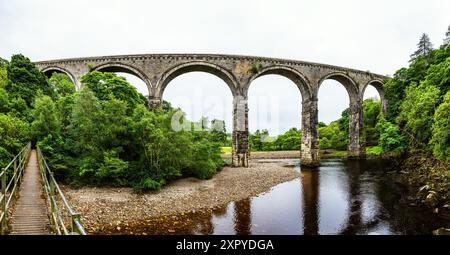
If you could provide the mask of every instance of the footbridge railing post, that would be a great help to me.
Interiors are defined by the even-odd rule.
[[[6,201],[7,203],[6,194],[6,173],[6,169],[2,169],[1,174],[1,201],[2,215],[1,219],[0,228],[1,234],[5,234],[4,233],[6,229],[7,214],[7,210]]]

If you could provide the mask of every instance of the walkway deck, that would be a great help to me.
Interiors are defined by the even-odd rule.
[[[12,214],[10,224],[11,230],[10,235],[46,235],[51,234],[50,224],[47,212],[47,206],[44,197],[41,179],[37,158],[36,150],[32,150],[27,165],[25,169],[22,183],[20,187],[19,197],[15,205],[14,211]]]

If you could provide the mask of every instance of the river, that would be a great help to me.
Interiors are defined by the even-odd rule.
[[[259,160],[259,162],[279,162],[301,172],[301,177],[275,186],[267,192],[258,195],[244,200],[231,202],[217,209],[161,218],[156,218],[138,226],[134,233],[159,234],[223,234],[227,235],[244,234],[277,234],[300,235],[359,234],[366,235],[387,234],[391,235],[404,234],[431,234],[434,230],[446,224],[429,210],[416,206],[407,199],[405,188],[390,177],[393,169],[389,169],[389,162],[381,160],[364,160],[322,159],[320,167],[312,169],[302,169],[297,159],[271,159],[269,160]]]

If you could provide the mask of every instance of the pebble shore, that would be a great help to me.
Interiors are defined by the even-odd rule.
[[[93,232],[98,228],[120,226],[130,222],[142,221],[155,217],[191,213],[201,210],[210,210],[228,203],[251,197],[270,190],[275,185],[300,177],[300,173],[279,163],[259,163],[251,161],[249,168],[238,168],[226,167],[210,180],[201,180],[193,178],[186,178],[175,181],[166,186],[161,191],[141,194],[135,194],[131,188],[102,188],[86,187],[79,189],[74,189],[64,186],[63,190],[77,212],[81,214],[82,223],[88,231]]]

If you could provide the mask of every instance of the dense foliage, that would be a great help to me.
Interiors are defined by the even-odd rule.
[[[180,115],[180,110],[172,108],[168,102],[164,102],[161,108],[150,112],[146,106],[146,99],[123,78],[111,73],[91,72],[82,77],[81,81],[83,89],[76,91],[74,85],[69,77],[60,73],[53,73],[49,79],[36,68],[30,60],[21,55],[14,55],[10,63],[0,60],[0,164],[4,165],[30,140],[41,147],[57,177],[73,185],[84,185],[131,186],[140,191],[160,188],[169,181],[185,176],[192,176],[205,179],[209,178],[224,166],[219,147],[228,144],[228,140],[223,121],[213,119],[210,132],[195,129],[175,131],[171,126],[174,113]],[[181,121],[191,127],[197,127],[198,123],[187,121],[181,111]]]
[[[435,156],[440,159],[447,161],[450,161],[450,90],[446,94],[442,103],[436,110],[434,116],[434,122],[432,128],[432,139],[430,142],[431,147]]]
[[[444,98],[450,89],[450,47],[446,46],[442,46],[438,49],[430,49],[414,56],[408,68],[403,68],[396,72],[393,78],[388,80],[385,86],[386,96],[389,101],[389,106],[385,121],[389,123],[384,130],[381,130],[385,137],[393,136],[397,138],[398,148],[384,147],[386,151],[398,150],[402,149],[412,151],[418,151],[431,154],[444,161],[449,161],[448,150],[450,142],[450,132],[448,112],[448,99]],[[419,45],[426,45],[422,41]],[[393,132],[394,129],[398,131]]]
[[[250,145],[250,149],[254,151],[271,151],[294,150],[300,150],[300,143],[302,134],[301,130],[297,130],[295,127],[282,134],[275,137],[270,136],[267,130],[257,130],[255,133],[251,134],[249,139]],[[327,149],[346,150],[348,145],[349,135],[349,119],[348,114],[349,110],[348,108],[342,112],[340,119],[332,122],[328,125],[324,123],[320,122],[318,128],[320,149],[327,150]],[[364,135],[369,146],[374,146],[378,145],[379,131],[376,127],[379,114],[380,114],[381,105],[380,101],[372,99],[368,99],[363,101],[364,119]]]
[[[294,150],[300,150],[301,130],[297,130],[296,128],[292,128],[280,136],[274,137],[269,136],[269,132],[266,130],[261,130],[263,131],[258,130],[254,133],[250,135],[249,139],[250,149],[254,151],[271,151]]]

